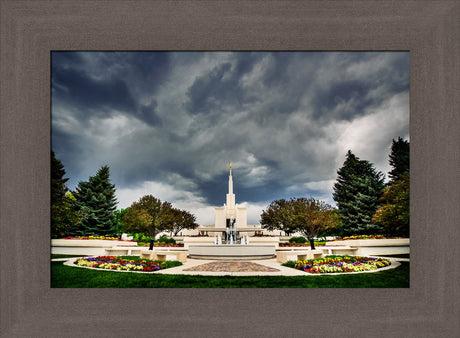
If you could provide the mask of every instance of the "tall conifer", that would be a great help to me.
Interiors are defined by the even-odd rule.
[[[61,161],[56,158],[54,151],[51,151],[51,205],[55,205],[62,200],[68,190],[66,183],[69,178],[63,178],[66,173],[63,165]]]
[[[376,234],[381,231],[381,227],[373,223],[372,218],[376,211],[379,205],[379,199],[382,194],[382,190],[384,186],[383,179],[383,174],[375,169],[371,163],[365,160],[361,160],[357,157],[349,150],[346,156],[346,159],[342,167],[337,171],[338,175],[337,181],[334,185],[333,197],[337,204],[343,225],[343,235]]]
[[[102,166],[98,171],[96,175],[89,178],[89,181],[80,181],[78,184],[75,195],[78,205],[88,213],[86,218],[83,222],[83,226],[85,230],[85,235],[108,235],[113,234],[115,226],[114,213],[117,203],[115,196],[115,187],[110,181],[109,166]]]
[[[394,168],[389,172],[389,176],[391,180],[390,183],[391,184],[400,179],[401,177],[409,175],[410,163],[410,159],[409,155],[410,151],[410,145],[408,141],[404,140],[399,136],[397,141],[392,140],[391,152],[389,156],[389,164]]]

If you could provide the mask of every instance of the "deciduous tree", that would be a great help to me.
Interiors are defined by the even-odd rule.
[[[58,203],[53,205],[51,211],[51,221],[52,227],[51,238],[61,238],[67,236],[81,236],[85,235],[85,229],[83,225],[84,220],[88,217],[89,212],[86,207],[81,208],[77,206],[75,198],[71,192],[67,192],[65,196]]]
[[[335,228],[339,223],[339,219],[333,207],[322,201],[316,200],[313,198],[292,198],[288,200],[283,199],[272,201],[267,210],[262,212],[261,217],[261,223],[264,229],[271,230],[282,230],[290,233],[299,232],[309,239],[313,249],[313,239],[320,234],[331,228]]]
[[[294,229],[298,232],[302,233],[310,242],[312,250],[314,248],[313,239],[328,229],[336,228],[339,223],[339,218],[333,207],[322,201],[316,200],[313,198],[300,198],[292,200],[294,213],[293,216]]]
[[[385,188],[381,200],[382,205],[376,212],[373,218],[374,222],[382,226],[386,235],[389,236],[394,236],[409,237],[410,212],[409,193],[410,180],[408,175],[402,175],[397,181]]]
[[[173,217],[173,221],[171,229],[171,230],[175,236],[176,235],[181,231],[185,229],[196,229],[199,225],[196,221],[196,217],[188,211],[174,208],[172,209]]]
[[[129,232],[134,232],[143,233],[153,238],[161,231],[167,230],[171,228],[174,222],[174,217],[172,205],[168,202],[163,202],[151,195],[147,195],[140,198],[139,201],[133,203],[129,208],[123,218],[123,229]]]
[[[295,227],[293,221],[293,211],[294,213],[292,202],[284,199],[279,199],[271,202],[267,209],[262,211],[260,222],[264,229],[271,231],[275,230],[279,230],[283,231],[288,234],[295,231]]]

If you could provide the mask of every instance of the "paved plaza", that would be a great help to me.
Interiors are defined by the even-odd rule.
[[[156,274],[185,275],[218,276],[307,276],[317,276],[325,274],[315,274],[307,273],[303,271],[281,265],[275,258],[270,259],[250,260],[216,260],[194,259],[187,258],[183,265],[154,272]],[[408,262],[410,259],[402,258],[394,258],[384,257],[391,261],[391,265],[374,271],[356,272],[352,273],[372,273],[398,267],[402,261]],[[58,258],[51,261],[63,261],[66,266],[74,266],[73,262],[76,258]],[[326,275],[343,275],[343,273],[330,273]],[[130,271],[134,273],[144,273],[146,272]],[[126,273],[127,271],[116,271]]]

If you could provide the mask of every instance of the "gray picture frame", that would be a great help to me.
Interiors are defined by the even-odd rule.
[[[456,1],[209,1],[15,1],[1,0],[0,29],[1,83],[1,157],[0,184],[1,222],[0,251],[2,259],[1,272],[1,334],[5,337],[145,337],[149,336],[190,337],[234,336],[239,337],[338,337],[450,337],[459,336],[458,268],[459,174],[460,155],[458,101],[460,3]],[[411,232],[411,258],[410,289],[68,289],[50,289],[50,187],[50,54],[52,50],[406,50],[410,52]]]

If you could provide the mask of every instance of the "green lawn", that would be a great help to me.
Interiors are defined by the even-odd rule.
[[[404,263],[398,268],[373,273],[315,276],[271,276],[249,277],[221,276],[205,276],[173,275],[126,273],[110,271],[101,271],[64,266],[61,262],[52,262],[51,270],[52,274],[51,287],[56,288],[409,288],[409,263]]]

